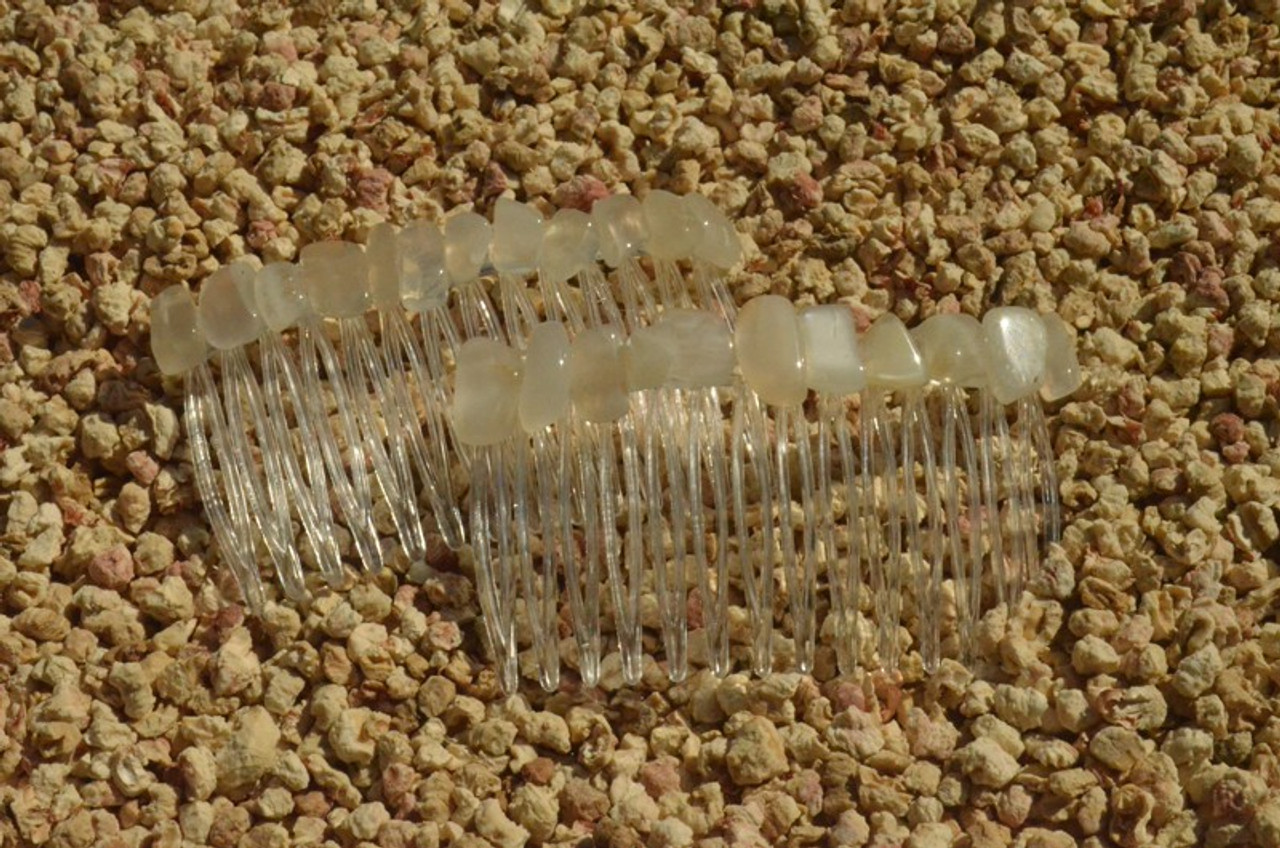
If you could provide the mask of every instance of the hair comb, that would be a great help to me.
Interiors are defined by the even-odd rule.
[[[653,190],[642,200],[623,194],[599,200],[589,213],[563,208],[547,219],[530,206],[501,198],[490,221],[473,212],[370,230],[366,243],[320,242],[303,248],[298,264],[233,262],[203,281],[198,300],[184,287],[166,288],[152,302],[152,345],[161,371],[185,378],[184,416],[199,491],[221,552],[250,610],[260,612],[269,594],[258,565],[269,562],[283,596],[303,601],[312,590],[298,543],[332,586],[345,580],[344,548],[365,572],[376,573],[399,548],[412,563],[425,562],[428,530],[473,555],[485,637],[508,692],[518,687],[522,666],[551,691],[568,660],[588,686],[600,680],[606,631],[615,639],[624,681],[639,682],[655,622],[668,675],[681,681],[694,661],[726,675],[740,652],[759,675],[775,667],[778,626],[790,631],[788,657],[799,671],[812,671],[824,604],[841,672],[872,662],[893,670],[910,638],[929,672],[940,663],[947,615],[963,652],[986,602],[1015,603],[1061,527],[1054,459],[1042,403],[1066,398],[1081,383],[1073,333],[1059,317],[1016,306],[997,306],[981,317],[937,313],[910,330],[890,312],[862,329],[846,303],[798,306],[773,294],[736,306],[725,281],[742,254],[734,226],[707,198]]]

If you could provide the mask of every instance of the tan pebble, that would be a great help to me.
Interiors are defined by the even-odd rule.
[[[474,822],[477,833],[498,848],[523,848],[530,838],[530,832],[513,822],[504,812],[496,799],[487,799],[482,801],[476,811]]]
[[[276,760],[280,731],[271,715],[263,707],[248,707],[237,715],[231,738],[219,752],[217,758],[218,788],[223,791],[233,791],[251,786],[270,769]]]
[[[991,737],[980,738],[956,751],[953,760],[972,781],[981,786],[996,788],[1004,787],[1018,774],[1019,768],[1017,760],[1012,756]]]
[[[956,835],[950,826],[941,822],[935,823],[931,822],[921,824],[914,828],[904,844],[904,848],[950,848],[954,843]]]
[[[113,666],[108,676],[108,681],[120,695],[125,713],[130,719],[137,720],[151,712],[155,705],[156,700],[152,685],[152,677],[140,663],[120,663]]]
[[[388,648],[389,638],[385,626],[366,622],[355,627],[347,641],[347,654],[360,668],[365,677],[374,681],[385,681],[395,667],[395,662]]]
[[[858,811],[854,809],[848,809],[840,814],[835,824],[828,833],[827,844],[830,848],[845,848],[865,845],[870,838],[871,832],[866,818]]]
[[[554,792],[547,787],[528,784],[518,787],[512,794],[508,807],[508,814],[516,824],[526,829],[533,840],[540,842],[550,839],[558,822],[560,813],[560,804]]]
[[[996,713],[1001,719],[1020,730],[1029,730],[1039,726],[1043,717],[1049,708],[1048,700],[1043,693],[1035,689],[1019,688],[1003,684],[997,687],[994,702]]]
[[[1144,745],[1137,733],[1127,728],[1111,726],[1099,730],[1089,742],[1089,754],[1108,767],[1120,772],[1127,772],[1144,753]]]
[[[60,642],[68,635],[71,625],[66,617],[53,610],[37,607],[33,607],[24,610],[13,619],[13,626],[19,633],[41,642]]]
[[[571,825],[578,822],[592,823],[597,821],[608,813],[610,804],[609,796],[586,781],[575,777],[567,781],[559,796],[562,820]]]
[[[1179,662],[1172,680],[1173,688],[1180,694],[1189,698],[1195,698],[1211,688],[1224,667],[1224,663],[1216,645],[1211,643],[1185,657]]]
[[[789,769],[786,754],[782,740],[772,722],[762,717],[752,716],[743,721],[732,733],[726,759],[726,764],[731,778],[737,785],[744,786],[758,785],[783,774]]]
[[[344,763],[363,765],[370,763],[374,757],[381,721],[376,720],[372,711],[366,708],[353,708],[341,712],[328,731],[328,740],[339,760]]]
[[[1116,672],[1120,666],[1120,657],[1112,646],[1106,641],[1098,636],[1088,635],[1076,642],[1072,652],[1072,665],[1078,673],[1088,675],[1107,674]]]
[[[251,688],[258,689],[261,684],[261,665],[253,647],[252,636],[246,627],[237,627],[232,630],[214,656],[212,665],[213,669],[212,681],[214,693],[221,695],[235,694]]]
[[[306,687],[306,683],[303,679],[281,668],[271,668],[266,673],[267,682],[263,693],[263,705],[275,715],[283,715],[294,707],[298,697]]]
[[[1250,827],[1251,832],[1261,848],[1277,848],[1280,844],[1280,792],[1274,791],[1256,808]]]
[[[571,749],[571,742],[569,728],[563,717],[551,712],[537,712],[528,714],[518,722],[520,736],[530,744],[562,754],[568,754]]]
[[[360,841],[373,841],[377,836],[380,828],[392,818],[383,803],[376,801],[359,805],[344,821],[343,829],[354,839]]]
[[[491,756],[500,756],[506,753],[514,742],[518,732],[515,724],[504,720],[496,719],[482,722],[472,728],[469,738],[469,744],[479,752]]]
[[[177,762],[187,790],[187,795],[194,800],[201,801],[207,800],[212,794],[218,783],[217,763],[213,754],[204,746],[193,746],[184,749],[178,756]]]

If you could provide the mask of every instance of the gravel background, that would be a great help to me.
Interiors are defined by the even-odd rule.
[[[856,2],[832,12],[821,0],[625,4],[544,0],[518,16],[515,3],[313,1],[284,5],[192,0],[50,6],[21,0],[0,6],[0,846],[518,846],[544,843],[631,846],[1274,846],[1280,845],[1279,529],[1280,269],[1279,38],[1274,1]],[[669,688],[655,668],[645,689],[535,693],[504,704],[479,651],[476,608],[463,567],[422,588],[387,577],[254,622],[224,600],[177,418],[177,385],[163,385],[148,354],[147,299],[167,285],[198,280],[239,254],[292,259],[299,245],[474,203],[482,212],[504,192],[551,207],[584,204],[618,186],[706,192],[737,220],[749,257],[733,284],[740,299],[769,290],[803,301],[850,297],[869,318],[890,306],[911,323],[935,311],[1011,302],[1057,310],[1079,330],[1087,385],[1052,418],[1068,518],[1065,538],[1019,617],[993,610],[981,628],[977,668],[950,662],[930,681],[916,671],[833,682],[828,648],[813,678],[706,678]]]

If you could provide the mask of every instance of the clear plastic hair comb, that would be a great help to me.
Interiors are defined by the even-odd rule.
[[[941,660],[946,619],[964,650],[986,601],[1014,603],[1060,529],[1057,480],[1041,399],[1059,401],[1081,383],[1072,334],[1061,318],[1010,305],[983,315],[938,314],[911,330],[889,313],[860,332],[847,304],[798,307],[770,294],[736,308],[724,276],[740,260],[739,238],[727,218],[705,198],[651,191],[642,201],[622,194],[598,202],[590,214],[562,209],[547,219],[530,206],[499,199],[492,223],[472,211],[453,215],[442,229],[427,222],[373,228],[365,246],[330,241],[306,246],[297,265],[232,263],[203,282],[197,302],[183,286],[163,290],[152,304],[153,351],[163,372],[185,377],[185,418],[197,483],[220,549],[251,611],[260,612],[267,596],[258,562],[269,562],[284,595],[299,601],[309,594],[304,559],[335,586],[344,576],[343,552],[373,573],[401,551],[412,563],[425,559],[427,532],[472,550],[487,639],[507,690],[516,689],[522,668],[554,690],[567,660],[588,686],[599,681],[607,632],[613,635],[626,682],[642,677],[647,625],[658,630],[668,675],[680,681],[694,659],[725,675],[739,652],[760,675],[775,667],[778,627],[789,636],[794,667],[811,671],[825,605],[841,672],[875,661],[892,670],[911,639],[930,672]],[[786,597],[785,610],[775,607],[775,574]],[[746,610],[746,626],[735,626],[734,607]]]

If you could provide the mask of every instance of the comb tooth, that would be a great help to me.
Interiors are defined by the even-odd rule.
[[[782,297],[762,295],[737,308],[724,281],[744,252],[732,223],[707,197],[652,190],[641,200],[620,194],[597,201],[591,214],[562,209],[547,220],[531,206],[499,198],[491,224],[475,212],[454,213],[441,228],[428,222],[370,227],[366,246],[330,241],[306,246],[297,265],[233,262],[204,280],[198,303],[182,286],[165,290],[152,301],[152,354],[163,373],[185,377],[186,415],[197,484],[222,555],[247,605],[257,614],[275,590],[298,601],[309,591],[291,521],[296,515],[323,577],[337,587],[345,578],[342,537],[367,571],[375,573],[403,550],[411,580],[427,575],[425,517],[450,547],[472,544],[486,638],[504,688],[520,685],[522,647],[548,692],[562,685],[564,647],[583,684],[638,684],[652,668],[644,654],[646,626],[659,628],[667,676],[680,682],[694,664],[728,675],[736,659],[729,603],[740,586],[747,611],[741,652],[758,675],[786,665],[807,673],[820,665],[819,634],[830,632],[842,674],[875,661],[890,671],[915,660],[932,673],[946,655],[968,659],[988,572],[996,601],[1014,606],[1062,529],[1054,459],[1043,407],[1076,391],[1082,380],[1072,332],[1060,318],[1017,307],[997,307],[982,317],[936,314],[910,330],[890,312],[861,332],[844,304],[797,307]],[[782,573],[788,613],[775,634],[775,570]],[[820,628],[818,588],[825,572],[834,627]],[[253,553],[261,545],[271,559],[279,589],[264,582]],[[453,485],[459,464],[471,479],[465,504]],[[381,539],[374,514],[389,517],[396,538]]]

